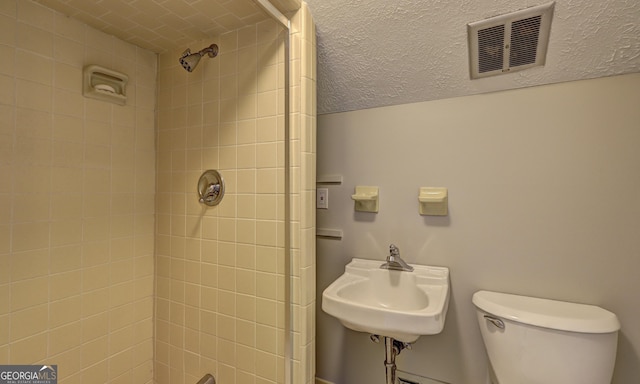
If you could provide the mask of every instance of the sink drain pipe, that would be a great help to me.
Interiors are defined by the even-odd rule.
[[[395,384],[396,378],[396,367],[395,360],[396,354],[394,346],[394,339],[389,337],[385,337],[385,362],[386,380],[386,384]]]
[[[385,360],[384,362],[386,374],[386,384],[396,384],[396,367],[395,360],[396,356],[400,354],[403,349],[411,349],[411,344],[399,341],[394,339],[390,337],[384,337],[385,347]],[[373,342],[378,343],[380,340],[380,336],[376,335],[371,335],[370,337]]]

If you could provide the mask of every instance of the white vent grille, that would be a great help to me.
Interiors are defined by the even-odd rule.
[[[545,64],[546,54],[553,10],[555,3],[546,4],[468,24],[470,71],[471,79],[503,74]]]
[[[500,70],[503,68],[504,56],[505,51],[504,47],[505,25],[498,25],[496,26],[478,30],[478,71],[482,73]]]

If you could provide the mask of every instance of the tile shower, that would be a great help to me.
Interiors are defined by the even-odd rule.
[[[272,21],[265,21],[206,40],[187,44],[195,49],[215,41],[222,48],[219,57],[202,62],[192,74],[178,67],[176,50],[158,55],[115,38],[30,1],[1,0],[0,5],[0,317],[0,364],[57,363],[61,383],[112,382],[194,383],[207,371],[213,371],[221,382],[284,383],[285,372],[284,287],[284,103],[283,31]],[[293,19],[292,53],[291,108],[291,159],[293,338],[294,382],[311,382],[314,345],[312,328],[314,287],[313,217],[305,216],[313,196],[315,143],[313,33],[311,18],[305,5]],[[129,75],[128,105],[120,106],[82,97],[82,67],[93,62]],[[194,188],[202,169],[219,168],[227,183],[227,195],[218,209],[203,209],[198,203]]]

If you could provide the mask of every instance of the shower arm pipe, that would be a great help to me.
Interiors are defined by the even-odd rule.
[[[268,0],[253,0],[261,7],[276,20],[283,26],[288,30],[290,30],[290,20],[283,14]]]
[[[218,47],[216,44],[212,44],[209,46],[204,48],[197,53],[203,56],[206,54],[210,57],[212,58],[217,56],[218,52]]]

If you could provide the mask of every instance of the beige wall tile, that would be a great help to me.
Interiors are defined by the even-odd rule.
[[[48,249],[41,249],[39,250],[22,252],[13,254],[6,260],[11,262],[10,272],[11,280],[18,281],[48,275],[47,266],[49,265],[50,255]]]
[[[10,317],[10,331],[11,341],[19,340],[42,332],[46,330],[48,326],[47,322],[48,318],[48,309],[47,305],[39,305],[24,310],[13,312]]]
[[[17,23],[16,43],[17,47],[48,57],[53,57],[53,34],[37,27],[20,22]]]
[[[278,338],[278,333],[276,328],[261,325],[257,325],[256,330],[256,348],[262,351],[277,354]]]
[[[256,269],[263,272],[268,272],[275,273],[278,269],[278,253],[276,248],[272,247],[266,247],[262,246],[257,248]]]
[[[134,327],[131,325],[129,325],[124,327],[110,333],[109,336],[109,353],[112,354],[121,352],[126,349],[131,347],[131,341],[134,336]]]
[[[83,198],[82,194],[79,193],[75,194],[55,194],[51,195],[51,220],[72,219],[80,219],[82,216],[82,202]]]
[[[256,286],[257,296],[264,298],[271,299],[275,300],[277,292],[277,276],[274,274],[258,272],[256,275]]]
[[[0,304],[2,304],[0,307],[0,315],[10,314],[11,312],[11,285],[9,284],[0,285]]]
[[[35,362],[53,356],[69,362],[82,355],[76,337],[86,340],[104,340],[108,346],[108,324],[123,331],[112,340],[117,350],[128,350],[130,337],[123,336],[130,325],[133,301],[148,303],[135,310],[140,318],[150,319],[153,265],[150,261],[153,243],[153,206],[128,196],[110,197],[111,192],[123,193],[144,192],[153,197],[155,178],[134,176],[154,173],[155,163],[131,154],[133,146],[154,155],[153,117],[156,56],[47,9],[35,3],[7,1],[0,8],[0,41],[2,52],[0,63],[1,84],[0,99],[7,106],[16,103],[20,109],[2,107],[2,121],[15,121],[15,126],[2,126],[16,134],[16,157],[7,158],[21,163],[8,190],[16,194],[12,201],[12,218],[0,227],[0,253],[13,252],[9,258],[2,258],[0,278],[0,308],[15,311],[1,317],[2,329],[10,329],[9,323],[16,326],[12,336],[21,338],[11,349],[12,359]],[[83,98],[80,93],[80,72],[85,60],[99,59],[112,64],[115,51],[132,70],[131,104],[122,108]],[[137,376],[128,361],[134,361],[125,352],[106,362],[107,355],[98,356],[81,375],[80,366],[64,365],[70,371],[65,382],[108,381],[109,377],[115,382],[130,377],[146,378],[137,382],[148,382],[149,369],[151,354],[148,341],[144,360],[136,360]],[[33,201],[25,197],[32,193],[32,179],[51,180],[47,188],[55,194]],[[24,314],[39,311],[48,304],[49,316],[28,316]],[[136,333],[148,337],[152,323],[147,322]],[[138,122],[148,130],[145,136],[134,131]],[[9,358],[9,348],[2,347],[0,359]],[[199,123],[198,115],[189,113],[190,124]],[[45,317],[47,331],[30,338],[29,332],[42,332]],[[136,172],[112,172],[113,167],[124,170],[136,168]],[[8,67],[13,60],[25,64],[14,68]],[[45,269],[34,268],[33,263],[49,266]],[[81,332],[74,332],[83,316]],[[9,337],[0,332],[0,344]],[[145,212],[145,219],[138,220],[138,212]],[[215,254],[207,254],[208,261],[215,261]],[[106,290],[111,279],[116,288]],[[29,323],[28,319],[39,319],[40,324]],[[198,168],[196,161],[189,161],[193,169]],[[110,187],[106,190],[95,187],[105,184]],[[141,280],[129,286],[134,276]],[[133,254],[149,257],[132,259]],[[87,6],[81,2],[73,2],[77,6]],[[11,315],[18,320],[9,322]],[[217,65],[207,66],[217,70]]]
[[[256,198],[256,218],[266,220],[274,220],[278,219],[279,215],[279,211],[282,206],[278,204],[278,200],[277,195],[258,195]]]
[[[31,165],[35,165],[37,166],[49,164],[51,163],[52,148],[52,142],[48,139],[44,139],[28,137],[22,137],[18,136],[16,139],[15,149],[15,160],[17,164]]]
[[[241,193],[245,194],[254,193],[256,192],[256,181],[257,183],[256,174],[256,170],[239,170],[237,173],[237,193]]]
[[[255,119],[251,119],[249,120],[239,121],[237,125],[237,140],[239,145],[246,144],[252,144],[256,142],[256,128],[257,124]]]
[[[56,247],[80,243],[82,239],[82,219],[76,219],[74,220],[67,220],[55,221],[51,223],[50,234],[50,245]]]
[[[78,330],[80,326],[80,322],[78,321],[54,329],[49,332],[49,349],[48,354],[55,355],[74,348],[81,345],[81,334]]]
[[[96,289],[102,288],[106,288],[109,283],[109,267],[107,264],[103,264],[94,267],[86,268],[82,269],[82,288],[83,292],[87,292],[92,291]]]
[[[278,364],[276,355],[256,350],[256,374],[260,376],[273,381],[277,381],[277,370]]]
[[[86,366],[81,372],[81,382],[89,382],[93,380],[100,382],[108,382],[108,361],[102,361],[90,366]]]
[[[272,168],[277,166],[277,150],[278,148],[276,143],[267,143],[263,144],[258,144],[256,147],[256,160],[260,168]]]
[[[15,10],[11,16],[13,17],[8,17],[4,15],[0,15],[0,43],[11,46],[14,46],[15,42],[16,29]],[[8,1],[2,4],[9,4],[13,3]],[[15,6],[15,2],[13,5]]]
[[[274,246],[278,245],[278,239],[277,222],[272,221],[268,221],[256,220],[256,243],[259,245]]]
[[[236,261],[236,268],[252,269],[251,270],[255,269],[255,244],[237,244]]]
[[[285,268],[277,259],[285,254],[275,247],[282,246],[284,200],[277,195],[283,193],[283,172],[284,146],[274,143],[284,138],[282,120],[278,123],[277,114],[282,112],[282,104],[274,100],[280,95],[276,81],[282,78],[281,51],[270,39],[278,36],[274,23],[259,26],[262,35],[259,46],[256,26],[220,38],[221,53],[216,60],[208,61],[201,71],[188,75],[175,64],[175,53],[160,56],[160,67],[165,68],[159,78],[160,103],[173,108],[161,114],[161,132],[158,183],[158,204],[161,214],[158,218],[158,257],[156,267],[156,293],[160,297],[169,295],[174,304],[160,298],[156,300],[156,369],[175,381],[191,378],[195,363],[191,354],[200,349],[201,365],[216,358],[219,379],[233,382],[256,381],[256,367],[251,358],[238,363],[238,353],[248,356],[255,355],[255,322],[266,326],[260,342],[264,351],[277,352],[277,343],[271,340],[279,335],[277,329],[283,308],[274,300],[281,299],[283,279],[277,277]],[[227,185],[227,195],[219,207],[203,209],[189,197],[199,174],[199,166],[222,169]],[[277,366],[284,363],[274,355],[262,354],[262,379],[279,381]],[[195,327],[203,329],[201,337],[196,337]],[[255,267],[267,273],[256,277]],[[246,68],[251,63],[268,68]],[[199,306],[199,321],[192,320]],[[253,145],[257,142],[265,144],[258,149]],[[250,73],[266,74],[262,79]],[[185,348],[175,345],[185,341]],[[168,277],[181,283],[170,283]],[[291,147],[299,151],[300,145]]]
[[[237,214],[238,218],[252,219],[256,218],[256,195],[243,194],[241,195],[237,195],[236,200],[237,198]]]
[[[254,220],[243,220],[239,219],[236,223],[237,223],[237,239],[238,243],[245,244],[255,244],[256,240],[256,226]]]
[[[258,86],[257,91],[261,93],[264,92],[277,90],[278,86],[278,80],[277,65],[271,65],[263,68],[261,70],[258,77]]]
[[[236,264],[237,248],[237,244],[229,242],[224,242],[220,241],[218,244],[218,264],[221,265],[235,266]]]
[[[235,316],[236,310],[236,294],[232,292],[222,290],[218,290],[218,302],[217,309],[219,313],[224,315],[231,316]]]
[[[250,295],[256,295],[256,285],[255,272],[251,270],[241,269],[237,269],[236,272],[237,279],[236,284],[236,291],[243,294]]]
[[[31,51],[27,51],[18,49],[15,53],[15,61],[20,64],[15,67],[15,75],[17,78],[24,79],[50,86],[53,85],[53,60]]]
[[[82,294],[82,317],[95,315],[105,311],[109,308],[109,288],[102,288],[87,292]]]
[[[266,92],[258,93],[257,98],[257,117],[262,118],[274,116],[278,113],[277,103],[278,97],[277,92],[273,91],[268,91]]]
[[[49,278],[46,276],[32,279],[24,280],[12,283],[11,288],[11,310],[15,311],[27,308],[33,306],[46,303],[48,300],[48,286]]]
[[[54,36],[54,58],[56,61],[56,66],[64,64],[72,66],[78,69],[81,69],[83,65],[84,53],[84,46],[79,42],[59,36]]]
[[[81,360],[81,355],[82,349],[79,347],[75,347],[64,351],[56,355],[53,355],[49,357],[52,361],[55,361],[58,367],[59,382],[72,383],[76,383],[81,384],[79,371],[82,369]],[[74,375],[73,372],[79,372]]]
[[[239,104],[237,112],[239,120],[252,120],[256,118],[257,114],[257,97],[255,93],[251,93],[248,95],[240,96],[238,100],[238,104]]]
[[[256,321],[256,299],[253,295],[249,295],[237,294],[236,297],[237,305],[236,312],[237,318],[250,321]]]
[[[54,328],[60,326],[76,321],[81,318],[81,297],[78,295],[51,302],[49,305],[49,326]]]
[[[10,352],[10,364],[33,364],[42,361],[46,358],[47,354],[48,337],[47,333],[41,333],[22,339],[10,344],[9,348]]]
[[[278,309],[275,301],[260,298],[256,298],[256,322],[259,324],[268,325],[273,327],[277,326],[277,313]]]
[[[15,97],[16,93],[15,89],[16,87],[15,82],[13,78],[5,75],[0,75],[0,102],[4,104],[11,105],[16,105]]]
[[[108,356],[109,351],[108,350],[109,344],[108,337],[104,336],[83,344],[82,347],[82,365],[85,369],[101,361],[105,360]]]
[[[81,271],[79,270],[52,275],[49,278],[49,294],[51,300],[59,300],[68,297],[75,296],[81,293],[82,288]]]
[[[236,319],[236,341],[241,344],[251,347],[254,347],[255,345],[256,325],[254,321],[248,321],[240,319]]]

